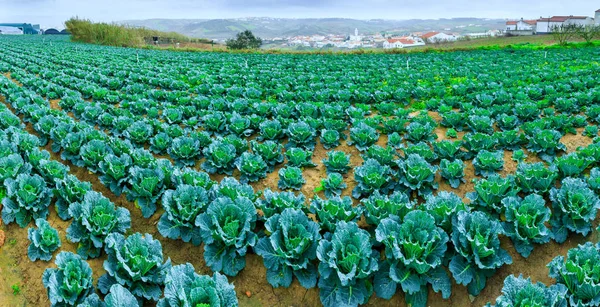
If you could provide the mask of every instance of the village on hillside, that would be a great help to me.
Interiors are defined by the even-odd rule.
[[[297,36],[286,38],[274,38],[270,42],[285,47],[327,48],[329,47],[354,49],[363,48],[380,48],[387,49],[406,48],[422,46],[429,44],[445,43],[479,38],[501,36],[518,36],[550,34],[554,28],[565,24],[586,25],[600,25],[600,9],[595,12],[595,17],[581,16],[554,16],[532,20],[507,20],[505,29],[491,30],[484,32],[461,34],[453,33],[451,28],[446,28],[439,31],[421,32],[412,33],[401,36],[390,36],[380,33],[360,35],[358,28],[350,35],[325,35]],[[466,25],[457,27],[465,27]]]

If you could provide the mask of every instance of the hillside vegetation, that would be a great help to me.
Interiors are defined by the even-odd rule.
[[[163,32],[146,28],[104,23],[95,23],[89,20],[74,17],[65,22],[66,28],[71,34],[71,40],[78,42],[82,42],[102,45],[128,47],[138,47],[145,46],[152,43],[152,37],[159,37],[161,43],[190,43],[211,44],[210,40],[194,38],[190,38],[184,35],[174,32]]]

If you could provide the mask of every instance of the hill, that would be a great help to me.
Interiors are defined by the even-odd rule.
[[[447,31],[462,34],[472,32],[483,32],[489,30],[504,28],[505,20],[499,19],[466,18],[436,19],[386,20],[379,19],[371,20],[363,20],[339,18],[299,19],[254,17],[252,18],[222,19],[156,19],[119,21],[119,23],[134,26],[139,26],[151,29],[170,32],[177,32],[192,37],[199,37],[219,40],[223,40],[233,37],[236,33],[248,29],[264,39],[271,39],[279,37],[288,37],[302,35],[323,35],[327,34],[346,35],[353,33],[358,28],[361,34],[371,34],[384,32],[391,34],[400,34],[424,31]]]

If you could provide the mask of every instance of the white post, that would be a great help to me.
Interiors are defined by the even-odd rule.
[[[547,56],[547,51],[545,51],[545,55],[544,57],[546,60]]]
[[[139,51],[137,51],[136,54],[136,58],[138,65],[139,63]]]
[[[410,66],[409,65],[410,57],[408,57],[407,60],[406,64],[407,68],[405,69],[409,70]]]

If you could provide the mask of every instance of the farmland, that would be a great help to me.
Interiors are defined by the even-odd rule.
[[[596,242],[597,212],[600,207],[600,148],[597,125],[600,120],[600,48],[532,50],[499,50],[398,55],[385,54],[335,55],[194,53],[118,48],[74,43],[59,39],[0,37],[0,174],[4,244],[0,249],[0,300],[12,306],[86,303],[92,307],[99,299],[134,306],[199,306],[203,304],[253,306],[376,306],[482,306],[500,296],[506,276],[521,274],[546,286],[519,279],[506,279],[546,306],[548,297],[569,305],[594,306],[600,301],[600,249],[586,242]],[[67,294],[67,275],[80,287]]]

